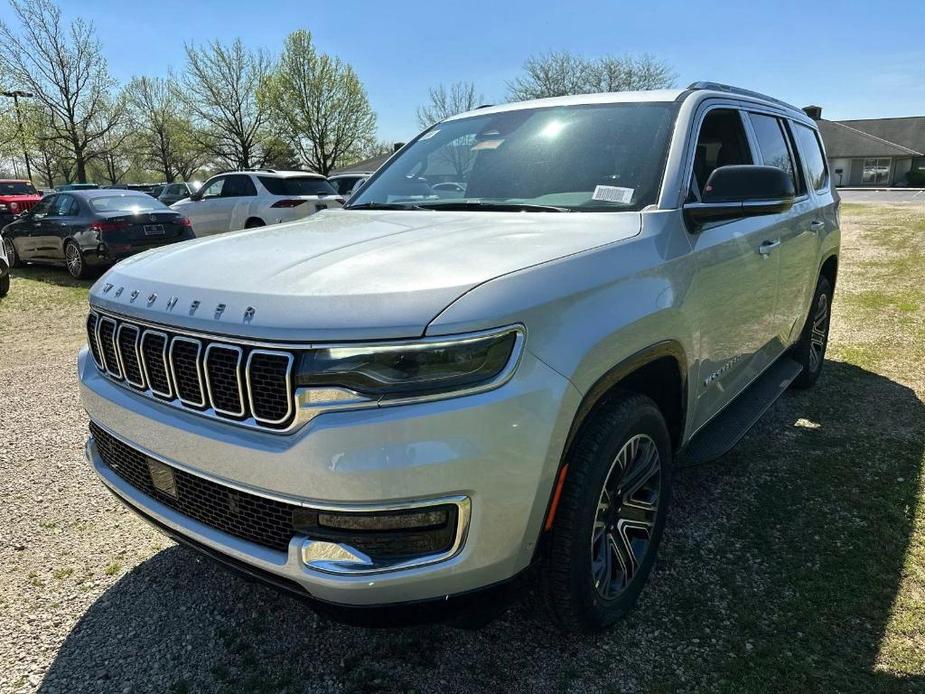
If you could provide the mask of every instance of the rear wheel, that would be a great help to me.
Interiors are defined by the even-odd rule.
[[[14,245],[12,239],[6,238],[3,241],[6,254],[9,265],[12,268],[21,266],[22,262],[17,253]]]
[[[804,369],[792,383],[793,387],[800,389],[808,388],[815,384],[821,373],[827,346],[831,314],[831,307],[833,291],[828,278],[821,276],[817,284],[810,310],[799,341],[792,349],[792,356]]]
[[[245,228],[256,228],[265,226],[265,223],[261,219],[255,218],[251,218],[246,221]]]
[[[601,630],[621,618],[635,603],[652,568],[665,523],[670,498],[671,444],[664,418],[652,400],[641,395],[624,394],[595,416],[584,428],[567,459],[568,472],[546,551],[543,590],[547,604],[556,623],[566,631],[587,633]]]
[[[83,255],[76,243],[72,241],[66,241],[64,250],[66,266],[69,273],[74,279],[85,279],[89,274]]]

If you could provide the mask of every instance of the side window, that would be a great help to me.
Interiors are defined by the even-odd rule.
[[[222,197],[232,197],[255,196],[257,193],[256,188],[250,178],[244,175],[233,175],[227,177],[227,181],[222,191]]]
[[[747,164],[753,164],[752,157],[739,111],[727,109],[717,109],[709,112],[703,120],[697,142],[694,159],[691,192],[698,197],[713,171],[720,166]]]
[[[801,159],[804,163],[808,180],[816,191],[823,191],[828,185],[828,171],[817,133],[810,128],[797,123],[792,123],[792,131],[796,140]]]
[[[60,195],[56,203],[54,215],[59,216],[76,216],[78,209],[77,201],[70,195]]]
[[[751,113],[749,115],[756,137],[758,146],[764,165],[779,168],[787,172],[793,181],[795,190],[799,191],[801,187],[795,174],[795,170],[783,125],[778,118],[761,114]]]
[[[201,198],[216,198],[221,196],[228,177],[221,177],[223,178],[218,178],[209,183],[203,188]]]
[[[52,195],[41,199],[32,210],[32,217],[41,219],[48,216],[56,209],[58,200],[62,196]]]

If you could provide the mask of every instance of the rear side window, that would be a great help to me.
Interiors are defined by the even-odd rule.
[[[249,176],[243,175],[231,175],[226,178],[224,186],[221,193],[221,197],[233,197],[256,196],[257,192],[255,187]]]
[[[118,213],[133,214],[139,212],[153,212],[167,210],[166,206],[155,198],[145,194],[133,194],[129,195],[120,195],[93,197],[88,200],[91,207],[97,213]]]
[[[782,124],[778,118],[761,114],[750,113],[749,117],[753,126],[764,165],[776,167],[786,171],[793,181],[795,190],[801,189],[795,176],[795,169]]]
[[[828,187],[828,173],[825,160],[817,134],[812,129],[797,123],[793,123],[792,129],[801,158],[805,166],[809,182],[817,192],[823,190]]]
[[[287,196],[314,195],[332,195],[337,193],[330,182],[323,178],[309,177],[295,177],[281,178],[262,176],[258,176],[261,183],[272,195]]]

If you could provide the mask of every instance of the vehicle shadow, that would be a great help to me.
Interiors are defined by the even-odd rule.
[[[65,268],[51,265],[30,265],[17,266],[10,271],[12,279],[22,278],[63,287],[76,288],[89,288],[98,277],[98,273],[92,274],[90,278],[83,280],[73,279]]]
[[[908,643],[922,626],[903,619],[905,597],[900,591],[917,506],[925,439],[925,406],[910,388],[850,364],[828,361],[822,381],[811,391],[787,393],[734,451],[715,464],[679,471],[675,484],[675,502],[657,567],[638,607],[617,628],[598,636],[564,637],[548,626],[535,598],[529,594],[493,623],[475,632],[440,626],[372,630],[339,625],[317,615],[298,601],[236,578],[188,549],[172,546],[134,568],[96,601],[68,635],[41,686],[41,691],[503,691],[902,691],[925,686],[919,641]]]

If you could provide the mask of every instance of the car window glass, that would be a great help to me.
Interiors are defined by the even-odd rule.
[[[693,197],[699,195],[713,171],[720,166],[752,164],[753,160],[739,111],[724,109],[717,109],[709,112],[703,120],[697,142],[694,159],[691,192]]]
[[[261,183],[270,194],[283,196],[318,195],[331,195],[337,192],[329,180],[315,176],[296,176],[283,178],[279,177],[258,176]]]
[[[801,158],[804,164],[809,181],[815,190],[820,191],[826,189],[828,182],[828,173],[825,160],[817,134],[810,128],[794,122],[792,129]]]
[[[32,210],[32,217],[39,218],[47,217],[54,208],[56,207],[59,196],[57,195],[52,195],[42,199]]]
[[[253,196],[257,194],[256,188],[248,176],[240,175],[234,175],[228,177],[222,192],[222,197],[234,197]]]
[[[201,198],[210,198],[222,196],[223,189],[228,179],[227,177],[223,177],[214,180],[203,188]]]
[[[761,114],[751,113],[749,115],[756,137],[758,146],[764,165],[779,168],[789,174],[794,183],[794,189],[799,190],[799,186],[795,176],[795,169],[782,125],[778,118]]]
[[[71,216],[76,214],[76,202],[70,195],[61,195],[56,202],[54,215],[59,216]]]

